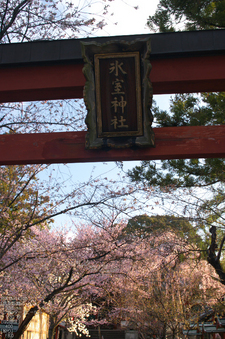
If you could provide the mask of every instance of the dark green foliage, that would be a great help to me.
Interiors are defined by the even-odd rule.
[[[152,186],[161,190],[161,194],[182,188],[192,188],[200,187],[209,188],[209,193],[205,196],[204,200],[200,200],[196,209],[195,229],[201,230],[202,241],[197,236],[198,242],[198,247],[205,251],[210,242],[210,234],[207,232],[212,224],[217,226],[217,236],[219,245],[224,235],[225,215],[225,196],[224,192],[225,174],[225,159],[176,159],[175,160],[155,161],[145,161],[128,172],[131,180],[141,182],[145,185]],[[157,107],[153,107],[155,121],[158,127],[194,126],[201,125],[219,125],[225,123],[225,93],[204,93],[200,96],[187,94],[177,95],[171,100],[170,112],[162,111]],[[179,222],[183,218],[178,218]]]
[[[224,256],[222,252],[218,251],[217,245],[223,244],[225,223],[225,189],[224,185],[225,181],[225,159],[199,159],[185,160],[179,159],[159,162],[143,162],[128,173],[132,181],[136,181],[143,182],[143,184],[157,187],[163,192],[183,187],[191,188],[190,193],[195,192],[196,197],[201,190],[194,191],[193,188],[200,187],[209,188],[204,190],[205,196],[200,198],[196,206],[195,221],[195,226],[204,232],[204,243],[200,244],[200,248],[208,248],[208,262],[213,266],[220,277],[224,274],[223,268]],[[181,30],[196,30],[219,29],[225,29],[225,0],[200,0],[196,1],[184,0],[160,0],[154,15],[149,17],[148,22],[150,29],[161,32],[167,32]],[[225,124],[225,93],[203,93],[200,95],[192,95],[188,94],[176,95],[172,101],[169,112],[160,110],[158,107],[153,107],[153,116],[158,127],[217,125]],[[213,229],[217,239],[213,245],[213,236],[206,232]],[[210,247],[206,244],[210,241]]]
[[[158,166],[158,163],[153,161],[143,161],[140,166],[137,166],[127,172],[133,182],[135,181],[144,183],[150,186],[158,186],[165,189],[165,186],[171,189],[176,189],[182,187],[203,187],[225,181],[225,163],[224,159],[192,159],[188,160],[180,159],[176,160],[166,160],[161,162],[161,166]]]
[[[144,182],[146,184],[162,187],[169,186],[174,188],[199,186],[200,187],[210,185],[220,182],[224,183],[225,179],[225,159],[193,159],[189,160],[179,159],[175,160],[162,161],[160,166],[158,162],[150,161],[143,161],[140,166],[137,166],[128,172],[132,181]],[[225,123],[225,93],[204,93],[200,96],[202,97],[188,94],[176,95],[171,101],[170,112],[160,110],[158,107],[153,107],[153,113],[155,121],[158,127],[190,126],[205,125],[220,125]]]
[[[143,215],[139,215],[134,217],[129,220],[125,229],[124,230],[126,234],[134,235],[142,238],[150,236],[153,234],[159,234],[170,231],[176,234],[180,237],[184,239],[201,247],[203,246],[202,240],[200,236],[198,235],[197,230],[189,221],[186,217],[178,217],[171,215],[163,215],[149,216],[145,214]]]
[[[149,17],[148,24],[150,28],[158,31],[163,32],[175,31],[175,25],[184,22],[184,27],[181,29],[190,30],[213,29],[221,28],[225,28],[225,0],[218,0],[214,1],[210,0],[200,0],[196,1],[186,0],[160,0],[156,11],[154,15]]]
[[[190,126],[213,125],[218,125],[225,124],[225,117],[224,113],[225,107],[225,93],[202,93],[201,96],[198,96],[190,94],[180,94],[171,99],[169,112],[161,110],[155,106],[153,108],[154,121],[158,127]]]

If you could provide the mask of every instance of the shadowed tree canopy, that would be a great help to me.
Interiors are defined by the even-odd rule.
[[[185,187],[199,187],[208,186],[217,183],[224,183],[225,179],[225,163],[224,159],[193,159],[189,160],[181,159],[176,160],[166,160],[161,162],[147,161],[143,161],[140,165],[133,168],[128,173],[132,181],[144,182],[145,184],[164,187],[169,185],[174,188]],[[153,110],[153,114],[156,125],[160,127],[191,126],[210,125],[220,125],[225,123],[224,117],[225,105],[225,93],[203,93],[201,97],[189,94],[175,95],[170,102],[170,111],[160,110],[159,107],[154,106]]]
[[[188,242],[196,244],[200,248],[204,247],[202,238],[198,235],[197,231],[189,221],[184,217],[178,217],[171,215],[163,215],[149,216],[146,214],[135,216],[129,220],[126,227],[123,231],[127,234],[134,234],[139,237],[143,238],[151,236],[154,234],[160,234],[170,231],[174,233],[180,237],[188,241]]]
[[[201,0],[197,1],[185,0],[160,0],[156,11],[154,15],[149,17],[148,22],[148,26],[152,29],[162,32],[174,31],[178,29],[176,29],[176,24],[181,24],[184,30],[190,30],[213,29],[221,28],[225,28],[225,0]]]
[[[196,213],[196,221],[199,222],[200,215],[211,235],[211,244],[208,249],[208,262],[214,267],[220,278],[221,283],[225,285],[225,272],[221,263],[223,259],[223,247],[225,239],[224,234],[225,222],[225,198],[225,189],[224,185],[225,179],[225,163],[224,159],[178,159],[158,162],[148,161],[143,162],[128,172],[131,180],[141,182],[146,186],[154,186],[160,189],[161,193],[174,191],[180,188],[188,188],[190,193],[196,196],[204,190],[205,194],[203,198],[199,198],[199,202]],[[165,32],[181,30],[225,29],[225,0],[214,1],[208,0],[202,0],[195,2],[187,0],[160,0],[154,15],[149,17],[148,24],[150,28],[160,32]],[[212,125],[219,125],[224,124],[225,98],[225,93],[202,93],[198,95],[188,94],[175,95],[171,100],[169,111],[162,110],[155,106],[153,108],[153,114],[157,127]]]

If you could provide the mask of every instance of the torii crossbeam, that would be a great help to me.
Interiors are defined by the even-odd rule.
[[[112,161],[190,158],[225,157],[225,126],[198,126],[194,127],[154,128],[156,143],[156,148],[137,149],[93,150],[85,150],[84,138],[85,132],[71,132],[35,134],[0,135],[0,165],[14,164]],[[76,40],[41,41],[18,44],[0,45],[0,102],[7,102],[78,98],[82,98],[85,81],[82,71],[83,61],[81,56],[80,41]],[[151,57],[152,70],[150,75],[154,94],[162,94],[223,91],[225,87],[225,30],[215,30],[211,31],[185,32],[118,37],[97,38],[93,39],[100,43],[111,40],[128,40],[132,41],[138,38],[151,37],[152,52]]]

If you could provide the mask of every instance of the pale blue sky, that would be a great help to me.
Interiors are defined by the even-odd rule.
[[[146,25],[148,17],[155,12],[158,0],[115,0],[110,2],[109,14],[106,16],[107,24],[104,28],[93,34],[96,36],[111,36],[124,35],[147,34],[151,33]],[[118,169],[113,161],[109,163],[90,163],[70,164],[65,167],[61,164],[58,168],[61,172],[61,176],[63,175],[65,180],[71,176],[71,183],[87,181],[91,175],[96,176],[102,175],[102,177],[115,178],[118,171]],[[170,96],[166,95],[153,96],[158,105],[161,109],[168,109]],[[139,163],[140,162],[124,162],[124,170],[126,171]],[[69,220],[64,215],[57,219],[56,225],[62,224]],[[102,1],[96,1],[96,5],[92,9],[93,13],[97,13],[100,8]],[[80,0],[80,4],[85,3],[89,0]],[[139,8],[135,9],[136,5]]]

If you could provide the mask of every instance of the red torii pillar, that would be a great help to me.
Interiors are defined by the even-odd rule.
[[[154,128],[156,143],[156,148],[133,149],[85,150],[85,132],[71,132],[31,134],[0,135],[0,165],[17,164],[44,163],[55,163],[140,160],[191,158],[225,157],[225,126],[196,126],[192,127]],[[58,99],[81,98],[85,81],[82,71],[83,63],[81,56],[79,40],[59,40],[5,45],[0,45],[0,102],[7,102]],[[150,77],[153,87],[154,94],[167,94],[188,92],[223,91],[225,87],[225,29],[215,31],[185,32],[174,33],[145,35],[140,37],[151,37],[152,43],[152,69]],[[129,36],[125,37],[96,38],[97,42],[121,39],[131,41],[141,36]]]

